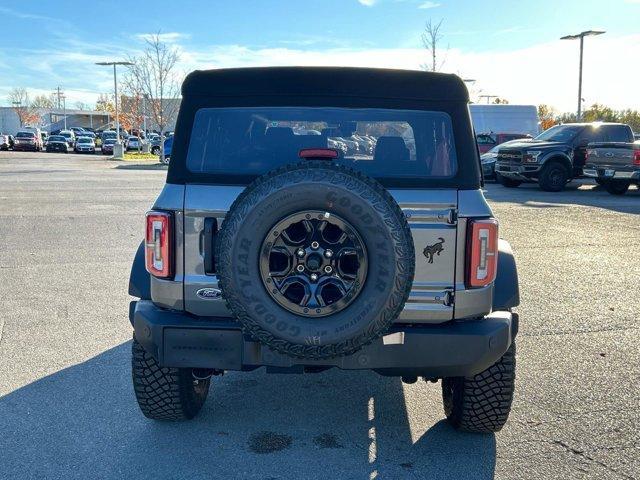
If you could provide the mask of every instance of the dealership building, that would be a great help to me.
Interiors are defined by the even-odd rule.
[[[36,110],[41,120],[38,125],[30,125],[39,127],[44,131],[48,132],[65,129],[65,116],[67,129],[75,126],[84,127],[89,127],[95,129],[103,129],[111,124],[112,119],[108,112],[100,111],[83,110],[48,108]],[[13,107],[0,107],[0,132],[13,135],[22,128],[21,127],[18,115]]]

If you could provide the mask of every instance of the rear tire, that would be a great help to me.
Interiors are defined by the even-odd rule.
[[[134,337],[132,345],[132,379],[137,402],[143,414],[150,419],[159,420],[184,420],[193,418],[200,410],[206,401],[210,384],[210,379],[202,380],[194,380],[191,368],[182,368],[160,367],[154,357],[147,353]]]
[[[544,166],[538,180],[539,185],[542,190],[550,192],[558,192],[563,190],[569,179],[569,173],[566,167],[562,164],[556,161],[554,161]]]
[[[606,181],[604,179],[600,178],[596,178],[594,179],[597,185],[605,187],[604,186],[606,185]]]
[[[445,415],[454,428],[463,431],[481,433],[497,432],[505,425],[510,412],[515,386],[516,346],[513,342],[506,353],[493,365],[477,375],[466,377],[451,377],[442,379],[442,392]]]
[[[630,182],[612,180],[607,182],[606,182],[604,186],[608,193],[615,195],[624,195],[630,187]]]
[[[519,187],[522,183],[522,181],[517,180],[505,177],[497,173],[496,174],[496,180],[502,185],[507,188],[515,188]]]

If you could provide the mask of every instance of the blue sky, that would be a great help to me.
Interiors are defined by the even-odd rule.
[[[419,68],[425,57],[419,41],[426,19],[443,20],[442,70],[477,79],[471,93],[503,95],[513,103],[550,103],[560,110],[571,110],[576,101],[578,42],[559,42],[558,37],[586,29],[606,29],[607,35],[587,39],[585,54],[585,103],[599,101],[621,107],[640,108],[640,94],[633,77],[638,78],[640,67],[637,60],[640,49],[640,0],[579,1],[575,0],[552,1],[456,0],[328,0],[287,1],[283,0],[189,1],[96,1],[88,2],[4,0],[0,6],[0,103],[6,105],[6,93],[14,86],[23,86],[35,93],[47,93],[60,84],[67,92],[69,100],[93,103],[98,93],[111,90],[109,72],[93,65],[95,61],[122,58],[143,48],[143,35],[160,30],[181,53],[181,70],[252,65],[305,64],[363,65],[398,68]],[[611,68],[609,75],[602,71]]]

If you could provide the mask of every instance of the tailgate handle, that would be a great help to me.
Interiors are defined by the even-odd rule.
[[[217,232],[218,231],[216,218],[204,218],[203,241],[204,267],[205,274],[211,275],[215,273],[215,252]]]

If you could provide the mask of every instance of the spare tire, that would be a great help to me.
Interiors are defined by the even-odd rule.
[[[378,182],[349,168],[321,161],[307,161],[277,169],[255,180],[233,203],[221,227],[216,248],[216,263],[219,285],[228,307],[243,326],[245,332],[272,349],[297,358],[320,359],[351,354],[385,333],[404,307],[410,291],[414,275],[415,259],[412,235],[400,207]]]

